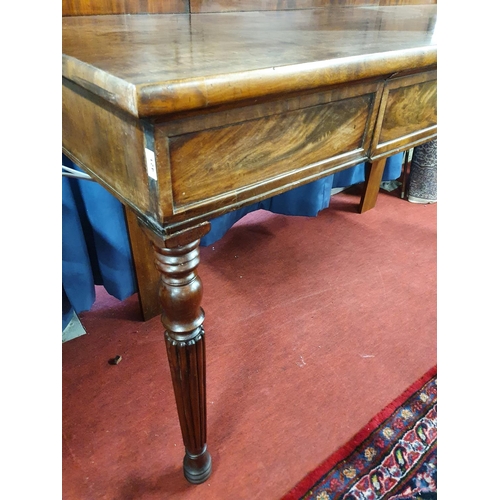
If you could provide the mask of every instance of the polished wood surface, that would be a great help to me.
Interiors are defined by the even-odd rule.
[[[341,7],[295,11],[181,15],[127,16],[101,16],[63,19],[63,147],[71,158],[155,227],[168,225],[172,233],[220,214],[260,200],[371,158],[371,151],[380,148],[385,156],[407,148],[428,139],[428,134],[420,132],[419,116],[432,117],[436,94],[414,81],[421,74],[431,74],[437,59],[435,35],[436,6],[401,7]],[[375,116],[383,117],[379,101],[383,94],[389,120],[378,121],[382,139],[392,133],[391,140],[381,145],[374,138]],[[418,102],[431,108],[430,112],[405,103],[420,92],[425,94]],[[393,94],[399,103],[398,88],[412,84],[415,91],[399,93],[405,101],[393,106]],[[144,151],[148,149],[155,173],[150,177]],[[411,131],[393,125],[399,120],[414,124]],[[303,148],[295,146],[298,137],[308,138]],[[128,146],[108,148],[109,142]]]
[[[148,13],[152,14],[165,13],[189,13],[189,0],[62,0],[62,16],[69,16],[96,15],[119,14],[141,14]]]
[[[294,10],[208,14],[126,15],[69,17],[63,18],[63,152],[131,209],[155,250],[155,264],[160,274],[160,300],[168,354],[185,448],[184,473],[189,482],[200,483],[210,476],[211,460],[206,444],[205,347],[200,279],[196,273],[199,239],[209,231],[211,218],[269,197],[365,161],[371,165],[362,205],[374,204],[385,157],[424,142],[436,135],[436,7],[432,5],[406,6],[352,6]]]
[[[67,17],[63,19],[62,37],[63,51],[63,76],[135,116],[145,117],[282,93],[315,88],[437,64],[437,51],[433,37],[436,18],[436,6],[401,7],[339,7],[294,11],[229,13],[216,16],[210,14],[184,15]]]
[[[335,4],[342,4],[342,2],[327,0],[214,0],[190,0],[190,8],[192,13],[215,12],[231,12],[275,10],[287,10],[302,9],[322,7],[326,7]],[[364,0],[345,0],[357,2]],[[367,3],[365,0],[363,3]]]
[[[437,4],[436,0],[190,0],[190,10],[192,13],[207,12],[216,12],[276,10],[288,10],[314,8],[336,5],[408,5],[431,4]]]
[[[251,196],[252,188],[266,178],[270,179],[267,189],[279,186],[284,178],[291,180],[304,174],[300,168],[290,174],[290,163],[304,166],[308,177],[349,161],[355,164],[369,147],[369,130],[375,119],[374,110],[380,88],[375,83],[360,85],[283,101],[274,106],[268,105],[246,107],[244,115],[224,112],[227,123],[219,121],[216,126],[199,132],[186,133],[170,138],[169,143],[173,201],[177,215],[187,211],[192,214],[223,202],[226,206],[231,204],[231,198],[244,191],[247,196]],[[202,149],[207,152],[201,157],[198,152]]]
[[[123,14],[133,14],[184,13],[189,13],[245,11],[279,10],[288,10],[314,8],[336,5],[361,5],[365,4],[376,5],[400,5],[435,4],[437,0],[62,0],[62,16],[69,16]]]
[[[427,141],[435,139],[437,135],[437,73],[436,70],[393,79],[386,84],[382,97],[381,108],[375,129],[371,151],[371,158],[383,157],[403,144],[407,149]]]

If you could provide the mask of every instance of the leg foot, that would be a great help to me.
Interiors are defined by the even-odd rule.
[[[200,484],[207,480],[210,476],[212,469],[212,462],[211,457],[205,446],[204,451],[198,455],[193,455],[186,451],[183,465],[185,478],[192,484]]]

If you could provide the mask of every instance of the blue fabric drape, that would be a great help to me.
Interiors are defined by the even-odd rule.
[[[121,301],[137,291],[136,281],[126,223],[122,204],[97,183],[85,180],[62,177],[62,259],[63,313],[63,330],[69,321],[74,311],[78,313],[90,309],[95,299],[95,285],[103,285],[108,293]],[[77,169],[75,165],[63,155],[63,165]]]
[[[332,188],[347,187],[365,181],[365,163],[361,163],[348,169],[299,187],[263,201],[223,215],[212,220],[210,232],[203,237],[200,244],[204,246],[210,245],[222,238],[232,225],[245,215],[255,210],[263,209],[284,215],[307,216],[316,216],[322,210],[328,207]],[[382,181],[387,181],[396,179],[400,177],[403,157],[404,153],[400,153],[387,159]]]
[[[94,182],[63,177],[62,182],[62,244],[63,330],[69,321],[74,311],[78,313],[89,310],[95,299],[95,285],[103,285],[107,292],[122,301],[136,292],[137,288],[124,212],[121,203],[98,184]],[[225,234],[233,224],[245,215],[255,210],[262,209],[285,215],[315,216],[322,210],[328,207],[332,188],[345,187],[365,181],[364,162],[340,172],[299,187],[279,195],[218,217],[211,221],[211,231],[201,239],[201,246],[211,245]],[[383,178],[384,181],[400,178],[403,152],[387,160]],[[70,160],[63,155],[63,165],[78,169]]]

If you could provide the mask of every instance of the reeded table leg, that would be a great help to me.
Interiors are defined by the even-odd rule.
[[[206,372],[204,332],[203,328],[204,312],[200,306],[202,297],[202,284],[196,270],[200,260],[199,239],[187,244],[174,245],[176,240],[167,242],[168,246],[160,247],[154,244],[155,263],[161,274],[160,301],[163,309],[162,322],[165,328],[165,340],[181,429],[186,452],[184,460],[184,475],[189,482],[196,484],[204,482],[211,474],[211,457],[207,450],[206,439]]]
[[[367,163],[366,167],[365,182],[364,190],[362,195],[359,209],[360,213],[363,213],[370,209],[374,208],[377,198],[385,166],[386,158],[377,160],[372,163]]]

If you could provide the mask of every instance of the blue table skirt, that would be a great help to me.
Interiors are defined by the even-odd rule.
[[[73,315],[90,309],[95,300],[95,285],[102,285],[110,295],[122,301],[138,291],[123,207],[120,202],[95,182],[62,177],[62,279],[63,331]],[[322,210],[328,207],[332,188],[346,187],[365,181],[363,163],[271,198],[223,215],[211,221],[211,231],[201,239],[201,246],[207,246],[222,238],[232,225],[245,215],[255,210],[262,209],[285,215],[315,216]],[[400,177],[403,152],[387,159],[383,181],[394,180]],[[63,165],[78,169],[68,158],[63,155]]]

